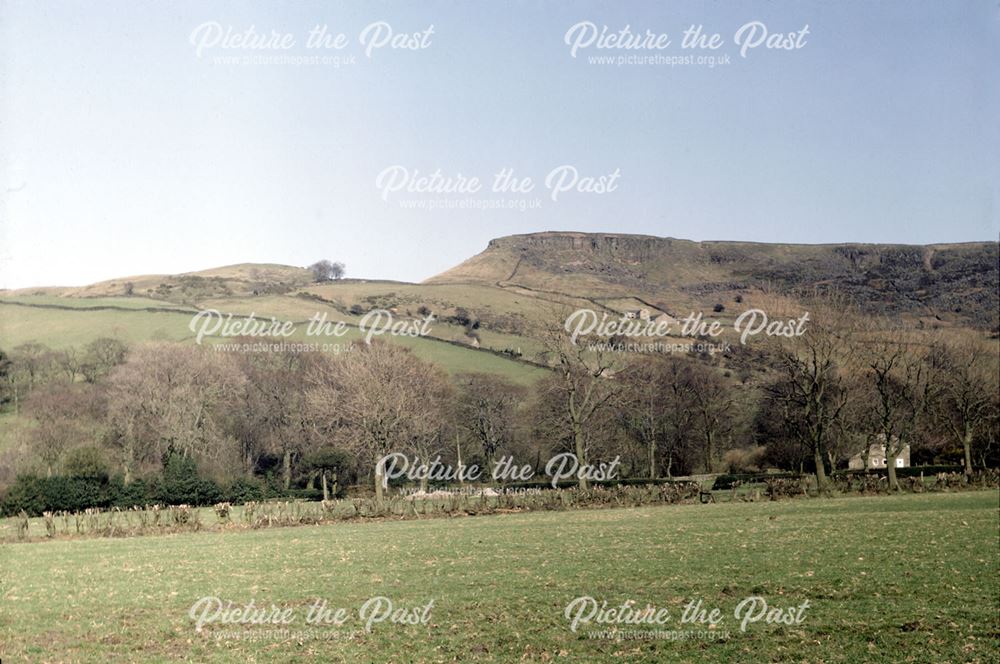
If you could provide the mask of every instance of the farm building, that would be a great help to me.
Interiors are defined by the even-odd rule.
[[[849,469],[854,470],[887,468],[887,461],[886,446],[883,442],[869,445],[867,450],[868,460],[866,465],[864,457],[865,451],[860,452],[851,457],[848,464]],[[910,466],[910,445],[905,445],[895,459],[895,467],[900,468]]]

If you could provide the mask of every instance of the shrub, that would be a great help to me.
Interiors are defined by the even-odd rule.
[[[258,481],[242,477],[233,481],[224,491],[224,500],[232,504],[242,504],[253,501],[260,501],[264,500],[265,490],[262,484]]]
[[[109,485],[111,506],[127,509],[136,506],[143,506],[156,502],[159,491],[159,486],[155,481],[151,482],[141,479],[137,479],[126,485],[120,477],[110,479]]]
[[[41,485],[41,479],[33,476],[19,476],[8,490],[0,505],[0,516],[13,516],[23,511],[30,516],[39,516],[46,508],[45,501]]]
[[[19,476],[0,504],[0,512],[8,516],[16,514],[22,510],[31,516],[38,516],[47,511],[78,511],[91,507],[109,507],[111,494],[108,482],[91,478],[76,478],[56,476],[43,478],[31,476]]]
[[[748,449],[736,448],[729,450],[723,455],[722,460],[723,465],[727,468],[728,472],[734,474],[751,472],[759,470],[761,463],[766,453],[766,448],[762,446],[756,446]]]
[[[79,447],[69,451],[66,455],[63,464],[63,469],[66,476],[72,478],[79,478],[94,479],[102,481],[107,481],[110,475],[110,468],[103,452],[95,447],[89,446],[85,447]]]
[[[222,501],[222,492],[216,483],[211,480],[200,477],[194,460],[170,449],[164,454],[164,464],[162,481],[160,485],[159,500],[164,503],[174,505],[186,504],[191,505],[210,505]]]

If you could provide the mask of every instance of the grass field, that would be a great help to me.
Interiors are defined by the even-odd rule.
[[[95,304],[79,299],[34,296],[0,299],[0,349],[8,351],[23,343],[36,342],[58,349],[74,346],[80,347],[99,337],[114,337],[132,343],[154,340],[192,342],[195,336],[189,328],[191,311],[166,312],[145,310],[129,298],[104,299]],[[544,370],[491,353],[444,342],[460,337],[459,332],[438,324],[439,338],[419,338],[385,335],[378,338],[409,347],[420,358],[437,364],[451,373],[480,371],[500,375],[522,384],[531,384],[544,374]],[[225,313],[247,315],[253,311],[260,320],[272,315],[296,322],[297,333],[284,341],[341,344],[362,338],[360,332],[352,327],[344,338],[305,336],[305,322],[317,311],[329,313],[329,321],[345,320],[349,324],[356,323],[356,317],[344,316],[325,306],[287,298],[261,298],[261,302],[241,300],[209,302]],[[497,337],[488,340],[500,348],[519,345],[516,341]],[[96,310],[81,308],[85,306],[105,306],[109,303],[118,308]],[[24,307],[11,302],[23,302],[42,306]],[[217,342],[223,339],[208,337],[207,342]],[[150,302],[144,298],[136,298],[143,304]],[[55,300],[61,300],[56,308],[51,308]],[[156,306],[175,307],[168,303]]]
[[[72,540],[0,545],[2,596],[0,657],[5,661],[289,661],[306,656],[321,661],[550,661],[745,662],[996,662],[998,657],[998,493],[986,492],[519,514],[486,517],[364,523],[107,540]],[[619,640],[589,637],[614,625],[581,626],[574,634],[562,612],[570,601],[586,594],[615,607],[629,600],[668,609],[671,619],[661,630],[706,630],[677,624],[684,604],[693,599],[722,610],[723,618],[713,631],[729,638],[708,640]],[[187,612],[203,596],[289,608],[298,616],[288,635],[260,633],[263,627],[245,627],[261,640],[222,638],[240,626],[209,624],[199,634]],[[426,625],[376,624],[369,634],[356,614],[359,606],[376,595],[411,609],[435,600]],[[783,609],[811,602],[800,625],[750,624],[743,633],[732,613],[739,601],[754,594]],[[318,598],[348,610],[349,618],[341,628],[304,626],[307,608]]]

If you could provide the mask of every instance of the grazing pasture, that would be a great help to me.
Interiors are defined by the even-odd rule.
[[[0,299],[0,349],[11,350],[24,343],[39,343],[60,350],[70,347],[80,347],[100,337],[112,337],[132,344],[147,341],[173,341],[193,343],[195,335],[189,327],[194,309],[185,309],[179,305],[142,298],[106,298],[86,300],[48,296],[8,296]],[[461,339],[460,328],[439,324],[428,338],[381,335],[381,339],[410,348],[416,356],[440,366],[451,373],[482,372],[499,375],[521,384],[530,385],[545,373],[543,369],[461,343],[450,343]],[[257,319],[267,320],[271,316],[296,323],[296,334],[286,339],[274,338],[268,340],[344,346],[362,337],[357,327],[349,327],[344,337],[306,336],[306,323],[316,313],[327,313],[331,322],[343,320],[350,325],[356,326],[360,317],[344,315],[324,305],[290,297],[255,300],[228,300],[208,301],[208,307],[239,317],[254,313]],[[486,332],[491,348],[529,347],[517,338]],[[233,340],[207,336],[206,343],[219,343]]]
[[[3,618],[0,628],[0,657],[7,661],[292,661],[305,656],[327,661],[410,661],[583,661],[992,662],[998,659],[998,492],[975,492],[532,513],[463,518],[373,522],[115,539],[77,539],[0,545]],[[298,621],[285,628],[207,623],[200,633],[187,613],[205,595],[231,602],[292,609]],[[670,619],[664,626],[582,624],[574,633],[563,613],[568,603],[584,595],[617,607],[627,602],[667,609]],[[356,612],[367,600],[380,595],[409,610],[434,600],[425,624],[375,623],[368,633]],[[783,610],[810,602],[799,625],[750,623],[744,633],[732,612],[748,596],[759,596]],[[303,625],[307,611],[317,599],[347,610],[348,619],[341,627]],[[694,600],[722,611],[717,626],[678,624],[685,605]],[[620,634],[688,634],[678,639],[609,637],[616,626]]]

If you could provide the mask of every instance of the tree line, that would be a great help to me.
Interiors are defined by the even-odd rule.
[[[81,459],[104,464],[126,483],[162,472],[167,458],[178,456],[220,482],[264,480],[284,489],[362,478],[380,497],[383,489],[377,459],[397,451],[424,462],[439,458],[450,465],[476,464],[488,470],[505,454],[541,473],[549,457],[571,451],[583,465],[619,458],[623,477],[667,478],[699,473],[754,471],[769,467],[815,473],[818,489],[825,490],[828,474],[874,444],[885,444],[890,486],[897,487],[894,459],[909,445],[914,460],[954,459],[967,469],[998,463],[998,343],[973,333],[920,336],[888,321],[867,322],[832,314],[815,316],[807,335],[739,347],[717,354],[627,355],[571,342],[554,332],[545,339],[542,357],[551,369],[530,388],[489,373],[448,374],[395,343],[357,343],[340,354],[281,352],[236,353],[171,343],[126,344],[116,339],[99,339],[79,349],[56,350],[30,343],[0,353],[0,403],[27,423],[0,459],[0,482],[11,483],[14,474],[62,475]]]

